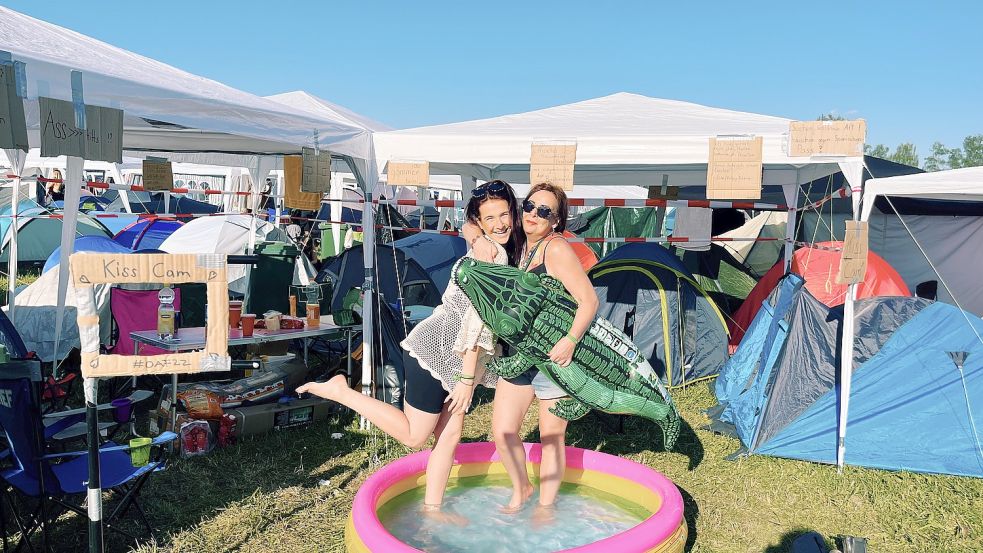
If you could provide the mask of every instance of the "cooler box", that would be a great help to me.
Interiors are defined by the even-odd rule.
[[[295,245],[276,242],[263,242],[256,245],[255,252],[258,258],[257,263],[250,273],[249,286],[249,293],[246,299],[245,312],[254,313],[261,317],[266,311],[275,310],[285,314],[289,314],[289,290],[293,282],[294,271],[297,258],[301,253]]]
[[[319,398],[297,399],[287,403],[277,403],[265,404],[228,409],[225,412],[236,417],[235,436],[246,436],[266,433],[272,430],[309,425],[315,422],[328,418],[332,411],[332,406],[337,404]]]

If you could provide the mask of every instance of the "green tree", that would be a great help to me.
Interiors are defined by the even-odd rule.
[[[832,113],[826,113],[820,115],[817,119],[817,121],[843,121],[847,119],[843,116]]]
[[[911,143],[902,143],[897,146],[893,154],[886,158],[897,163],[908,165],[914,167],[919,167],[919,157],[917,153],[917,149],[915,145]]]
[[[962,147],[948,148],[940,142],[933,143],[931,154],[926,158],[924,169],[928,171],[935,171],[968,167],[983,166],[983,134],[967,136],[964,140]]]
[[[887,159],[890,154],[890,150],[889,147],[883,144],[872,145],[870,144],[865,144],[864,149],[865,155],[876,157],[884,159]]]

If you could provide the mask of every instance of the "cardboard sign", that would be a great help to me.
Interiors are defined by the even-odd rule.
[[[762,182],[762,154],[763,142],[762,137],[753,137],[749,138],[710,138],[709,145],[707,184],[707,199],[760,199]]]
[[[818,155],[837,156],[862,156],[865,141],[866,129],[866,122],[861,119],[852,121],[794,121],[790,123],[789,132],[789,156],[794,157],[801,157]]]
[[[167,374],[230,370],[232,360],[228,355],[229,322],[227,269],[226,256],[218,254],[110,254],[76,253],[70,257],[71,273],[77,296],[79,330],[81,346],[81,369],[84,377],[134,376],[148,374]],[[190,282],[205,283],[207,292],[207,328],[205,349],[202,351],[145,356],[101,355],[99,351],[99,316],[95,306],[95,285],[107,283],[151,283],[174,284]]]
[[[157,158],[148,158],[143,161],[142,168],[143,166],[142,185],[146,191],[169,191],[174,188],[174,180],[171,161]]]
[[[122,126],[123,114],[122,110],[93,106],[85,106],[87,129],[78,129],[76,123],[74,105],[70,102],[43,97],[40,97],[41,157],[56,157],[62,155],[77,157],[89,160],[122,163]]]
[[[390,161],[387,165],[387,184],[394,186],[407,186],[428,187],[430,178],[429,169],[429,162],[425,161],[419,162],[402,162]]]
[[[25,152],[29,151],[26,123],[22,98],[18,97],[15,72],[13,65],[0,64],[0,148],[7,149],[19,149]]]
[[[317,211],[321,206],[322,193],[308,193],[301,190],[303,175],[303,156],[284,156],[283,160],[284,180],[284,204],[287,208],[311,211]]]
[[[331,178],[331,153],[326,150],[321,150],[316,154],[313,148],[302,148],[303,172],[301,186],[301,191],[307,193],[327,194],[330,190]]]
[[[847,220],[846,225],[844,244],[841,256],[839,269],[836,279],[836,284],[855,284],[863,281],[866,273],[868,254],[868,227],[867,222]]]
[[[574,172],[576,160],[576,143],[559,142],[555,143],[533,143],[531,148],[530,165],[530,184],[533,185],[545,182],[554,184],[565,190],[572,190],[574,185]]]

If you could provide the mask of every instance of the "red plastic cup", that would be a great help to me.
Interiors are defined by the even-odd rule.
[[[240,322],[242,311],[242,301],[229,301],[229,324],[231,328],[239,328]]]
[[[255,314],[241,314],[242,337],[248,337],[253,335],[254,327],[256,318]]]

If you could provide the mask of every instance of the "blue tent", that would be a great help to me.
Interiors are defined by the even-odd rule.
[[[983,379],[983,320],[950,305],[918,298],[879,298],[858,301],[856,308],[856,335],[853,377],[845,445],[845,463],[876,468],[983,477]],[[746,451],[754,453],[826,463],[836,463],[839,390],[836,384],[840,356],[841,308],[830,308],[811,297],[796,274],[783,280],[758,314],[734,356],[721,372],[715,387],[719,405],[710,412],[715,430],[730,430],[739,437]]]
[[[467,242],[462,238],[453,236],[427,233],[418,233],[396,241],[395,246],[407,255],[418,262],[423,269],[429,273],[434,282],[441,291],[445,290],[450,278],[450,274],[453,264],[467,253]]]
[[[598,262],[588,273],[599,299],[597,315],[606,319],[630,336],[666,384],[671,387],[681,386],[715,376],[727,360],[727,332],[722,314],[712,299],[678,258],[667,249],[652,243],[631,243],[615,249]]]
[[[23,358],[27,356],[27,351],[22,339],[10,320],[4,311],[0,310],[0,344],[5,345],[9,358]]]
[[[152,217],[139,220],[125,228],[116,234],[113,239],[120,244],[132,250],[147,249],[157,249],[166,238],[184,224],[174,219],[164,219],[156,217]]]
[[[134,213],[165,213],[164,198],[165,194],[161,192],[152,193],[144,192],[128,192],[127,197],[129,201],[130,211]],[[195,200],[189,197],[174,194],[170,194],[169,209],[166,213],[179,214],[211,214],[219,211],[219,206]],[[111,211],[122,212],[126,211],[122,197],[116,190],[108,190],[103,196],[106,200],[111,200],[110,204],[106,206],[105,211]]]
[[[133,251],[126,247],[121,245],[110,238],[103,236],[82,236],[75,239],[74,246],[74,252],[113,253],[133,253]],[[46,261],[42,270],[42,274],[58,266],[60,262],[60,258],[61,250],[60,246],[51,253]]]

